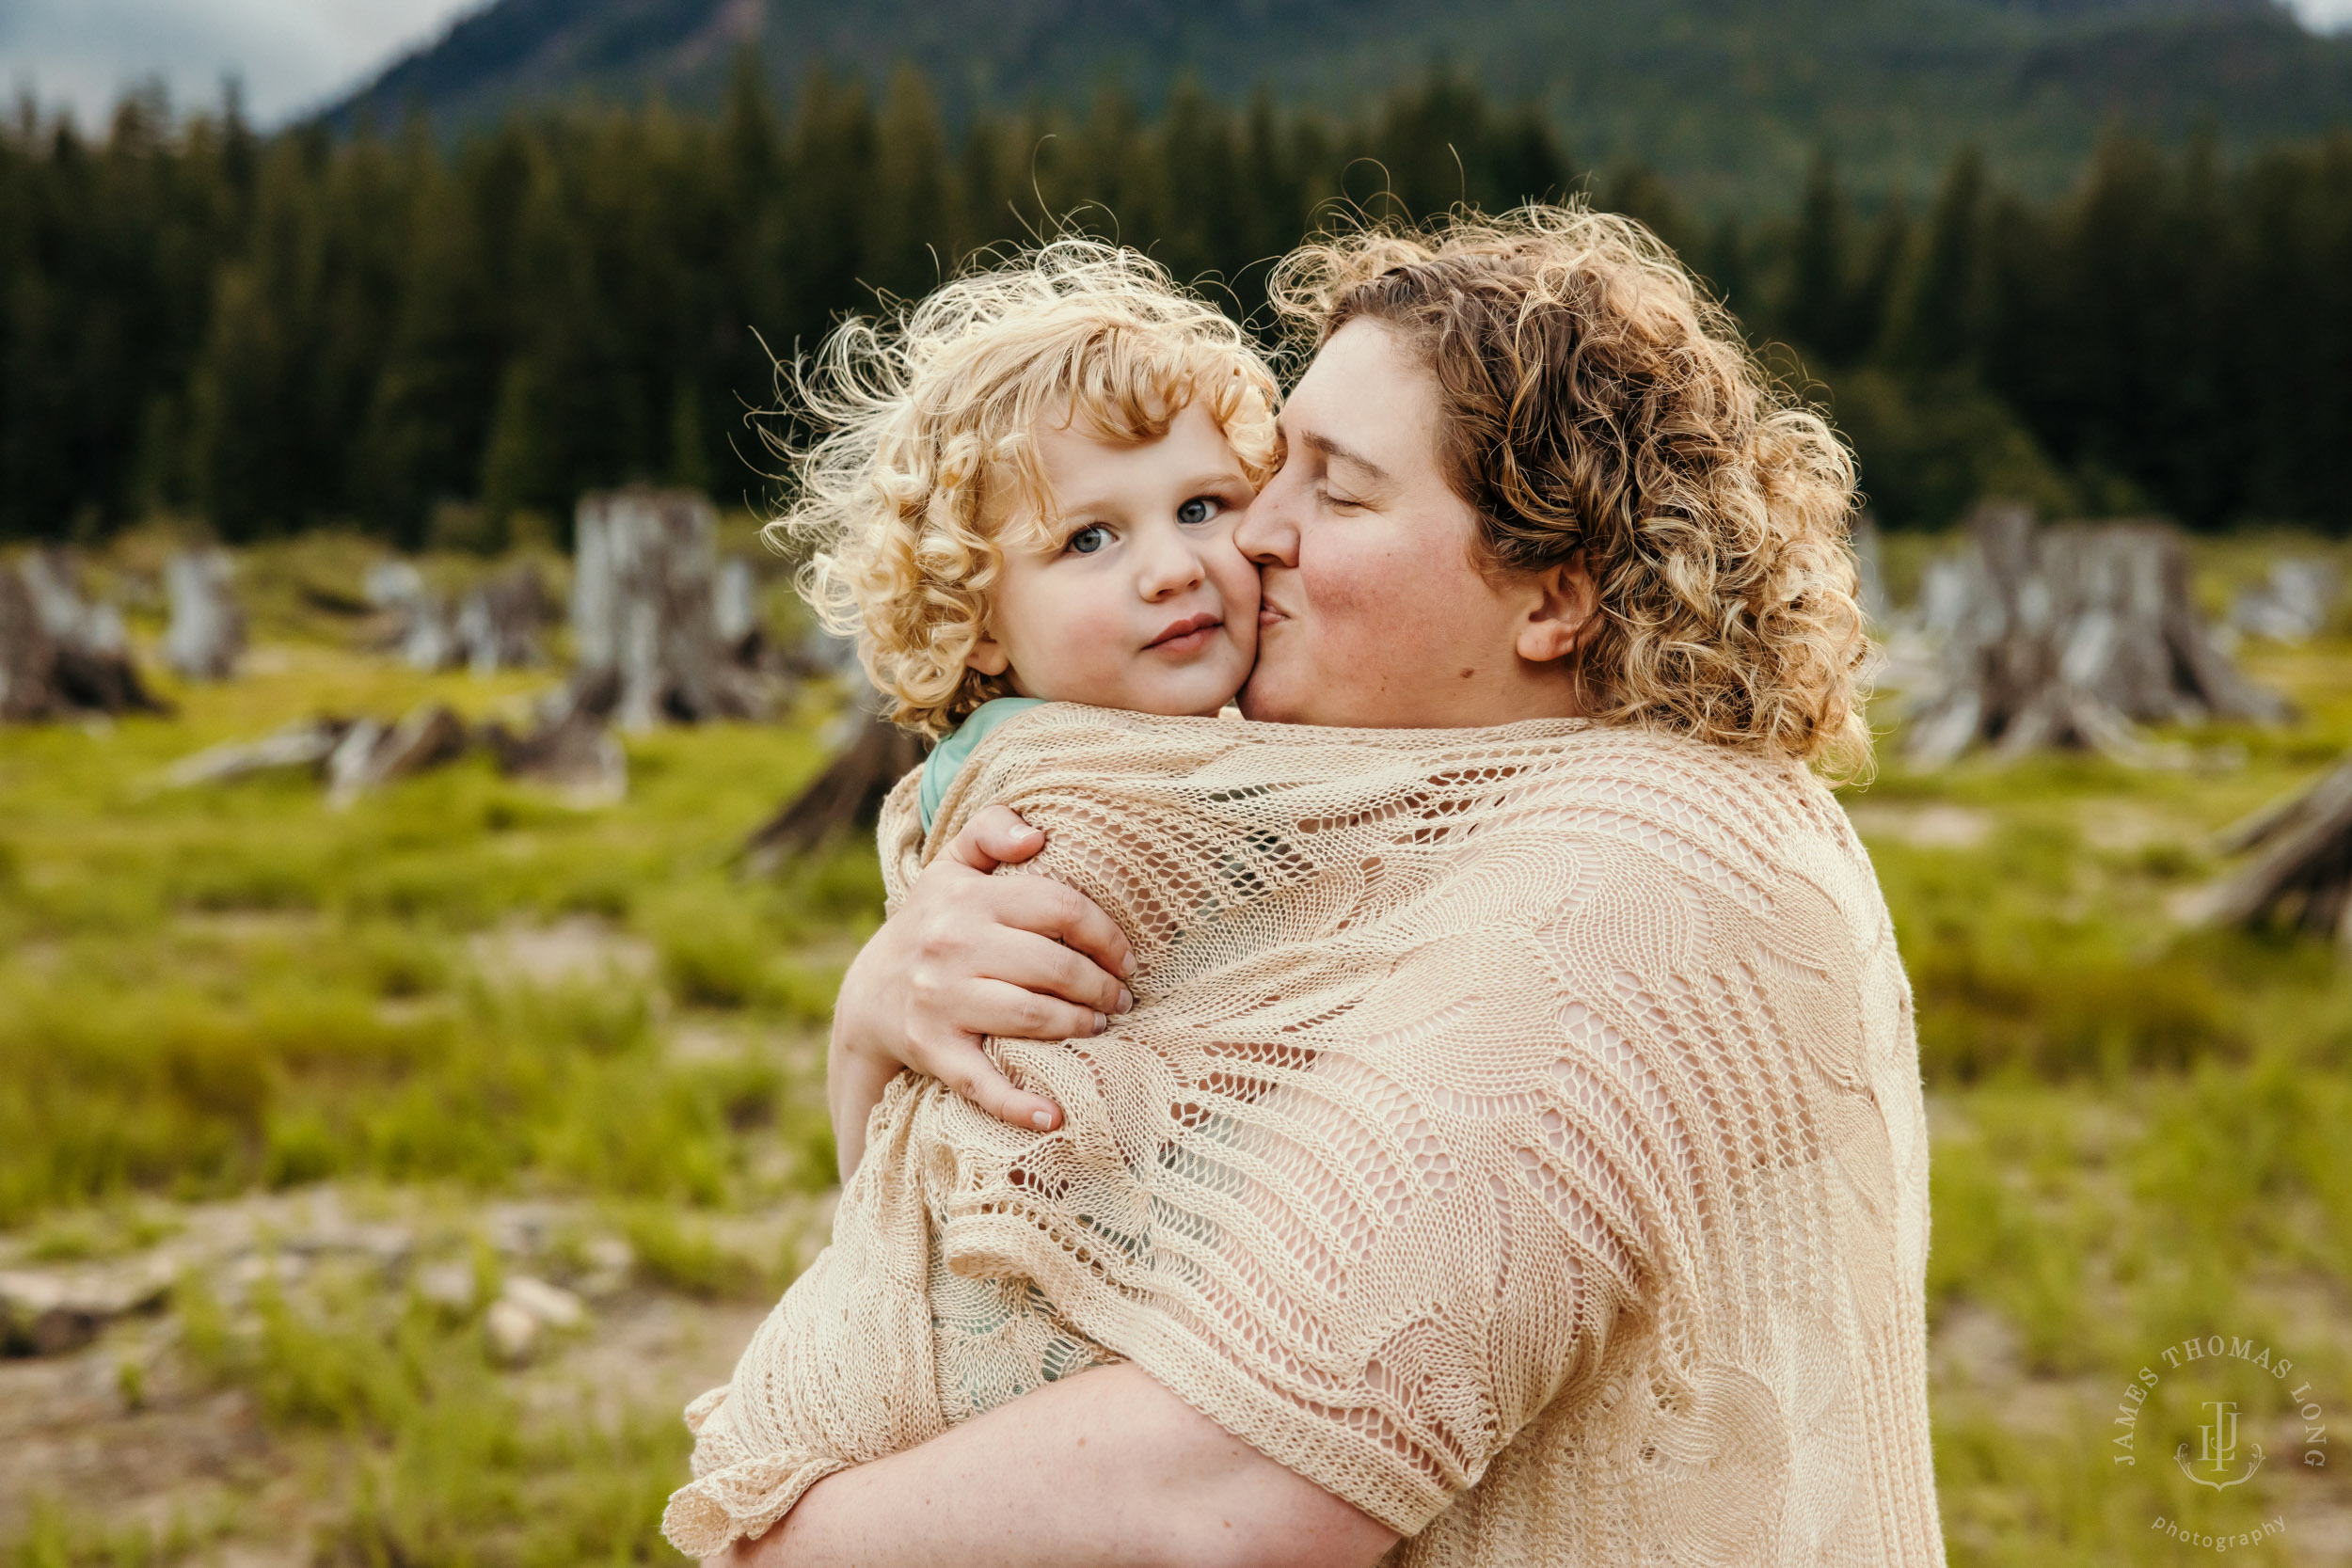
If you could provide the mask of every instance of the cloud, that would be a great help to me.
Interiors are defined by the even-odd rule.
[[[215,102],[227,76],[241,80],[251,118],[263,125],[282,120],[367,76],[400,51],[425,40],[481,0],[7,0],[0,4],[0,88],[30,91],[46,108],[71,106],[85,126],[100,124],[124,88],[149,77],[162,78],[177,104]]]

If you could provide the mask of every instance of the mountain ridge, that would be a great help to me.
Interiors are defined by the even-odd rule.
[[[1606,0],[1460,0],[1442,17],[1405,0],[495,0],[322,113],[328,123],[388,122],[418,109],[453,134],[532,106],[660,97],[687,109],[715,104],[739,51],[752,49],[771,87],[787,94],[818,68],[879,84],[902,61],[922,70],[951,124],[982,108],[1075,107],[1104,85],[1118,85],[1148,114],[1185,76],[1228,98],[1265,87],[1285,101],[1349,115],[1396,83],[1445,60],[1471,72],[1495,95],[1540,103],[1581,158],[1596,166],[1637,159],[1657,167],[1702,207],[1750,207],[1785,199],[1817,146],[1836,149],[1860,191],[1919,193],[1958,146],[1975,143],[2021,189],[2047,190],[2070,178],[2101,133],[2120,125],[2174,141],[2209,128],[2226,151],[2352,125],[2352,38],[2313,36],[2269,0],[1660,0],[1633,8]]]

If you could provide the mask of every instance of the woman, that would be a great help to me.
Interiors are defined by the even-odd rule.
[[[1008,814],[973,809],[844,980],[835,1061],[891,1057],[945,1078],[1018,1128],[1060,1108],[1009,1083],[976,1047],[980,1036],[1072,1037],[1071,1049],[999,1048],[1072,1109],[1054,1137],[996,1132],[901,1084],[877,1123],[899,1169],[943,1171],[948,1270],[961,1277],[1027,1276],[1076,1331],[1124,1361],[1036,1387],[900,1452],[821,1479],[743,1557],[783,1563],[930,1561],[1410,1562],[1941,1560],[1924,1405],[1925,1132],[1906,990],[1867,861],[1806,762],[1858,767],[1866,745],[1854,691],[1865,649],[1842,536],[1852,492],[1847,456],[1816,419],[1774,404],[1730,328],[1635,226],[1574,211],[1538,209],[1428,236],[1356,236],[1292,258],[1281,297],[1321,346],[1281,418],[1288,457],[1240,531],[1264,579],[1260,660],[1243,702],[1250,720],[1407,730],[1496,725],[1461,737],[1270,730],[1182,720],[1164,740],[1084,727],[1002,739],[970,792],[1042,803],[1061,871],[1112,899],[1138,934],[1140,1006],[1098,1053],[1082,1043],[1119,1005],[1129,944],[1113,919],[1047,879],[981,875],[1043,842]],[[1051,805],[1093,788],[1175,823],[1248,804],[1254,859],[1169,860],[1165,839]],[[1286,912],[1243,950],[1198,959],[1203,898]],[[1139,924],[1151,863],[1195,872],[1172,916]],[[1144,1045],[1162,1077],[1117,1068]],[[1364,798],[1356,772],[1403,783]]]

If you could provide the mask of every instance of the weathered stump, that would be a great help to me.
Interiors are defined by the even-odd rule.
[[[2051,746],[2085,747],[2134,761],[2148,755],[2134,724],[2221,718],[2280,722],[2293,711],[2283,699],[2249,684],[2214,644],[2192,609],[2185,554],[2177,530],[2155,523],[2072,524],[2042,530],[2022,505],[1989,505],[1978,511],[1967,550],[1931,571],[1922,594],[1926,631],[1940,646],[1931,676],[1913,703],[1908,755],[1917,767],[1944,766],[1976,744],[1990,744],[2004,757]]]
[[[461,600],[452,629],[458,653],[473,675],[485,676],[502,670],[531,667],[542,662],[539,630],[550,618],[548,597],[537,571],[526,561],[475,586]]]
[[[707,499],[690,492],[632,488],[583,497],[577,516],[572,622],[580,679],[612,672],[620,680],[615,720],[627,731],[649,730],[665,718],[684,722],[760,716],[770,703],[766,683],[736,662],[719,630],[715,514]]]
[[[2233,602],[2228,624],[2234,631],[2285,643],[2297,643],[2311,639],[2328,626],[2340,594],[2340,578],[2332,562],[2320,559],[2295,559],[2275,562],[2268,578],[2262,585],[2241,592]]]
[[[536,570],[527,562],[475,585],[460,597],[454,610],[430,589],[415,565],[405,562],[384,562],[370,569],[366,589],[369,604],[390,616],[391,626],[385,643],[412,668],[431,673],[463,666],[478,676],[502,670],[533,666],[544,660],[538,635],[551,618],[547,594]]]
[[[1885,586],[1883,546],[1877,526],[1869,514],[1864,512],[1853,523],[1851,539],[1857,573],[1857,597],[1867,625],[1875,634],[1886,626],[1891,617],[1892,608]]]
[[[230,588],[233,569],[227,553],[217,550],[181,551],[167,562],[166,573],[170,622],[160,650],[165,663],[185,678],[218,680],[231,677],[246,647],[246,619]]]
[[[502,774],[553,786],[581,804],[613,803],[625,797],[628,781],[627,755],[610,728],[609,718],[619,693],[618,674],[608,671],[597,676],[576,680],[560,689],[543,707],[532,732],[517,736],[494,721],[483,733]]]
[[[750,874],[767,875],[790,858],[813,850],[836,836],[873,827],[888,791],[910,770],[921,763],[928,748],[919,737],[861,708],[850,741],[817,779],[748,838],[741,851],[742,865]]]
[[[60,551],[36,551],[10,569],[0,566],[0,721],[35,721],[81,713],[163,712],[167,707],[145,689],[134,664],[120,615],[114,606],[85,601],[72,559]]]
[[[762,668],[767,654],[766,641],[758,614],[758,583],[750,564],[739,557],[730,556],[720,562],[713,586],[713,629],[728,659],[739,667],[749,670]]]
[[[2305,790],[2265,808],[2220,834],[2217,846],[2229,853],[2262,848],[2263,854],[2203,895],[2201,912],[2210,921],[2257,927],[2280,924],[2313,934],[2333,937],[2346,958],[2352,958],[2352,758],[2345,759]]]

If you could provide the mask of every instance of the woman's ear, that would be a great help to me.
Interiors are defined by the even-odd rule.
[[[1533,597],[1515,640],[1515,649],[1521,658],[1534,663],[1549,663],[1570,657],[1585,639],[1597,608],[1597,593],[1581,551],[1565,562],[1534,575],[1532,580]]]

